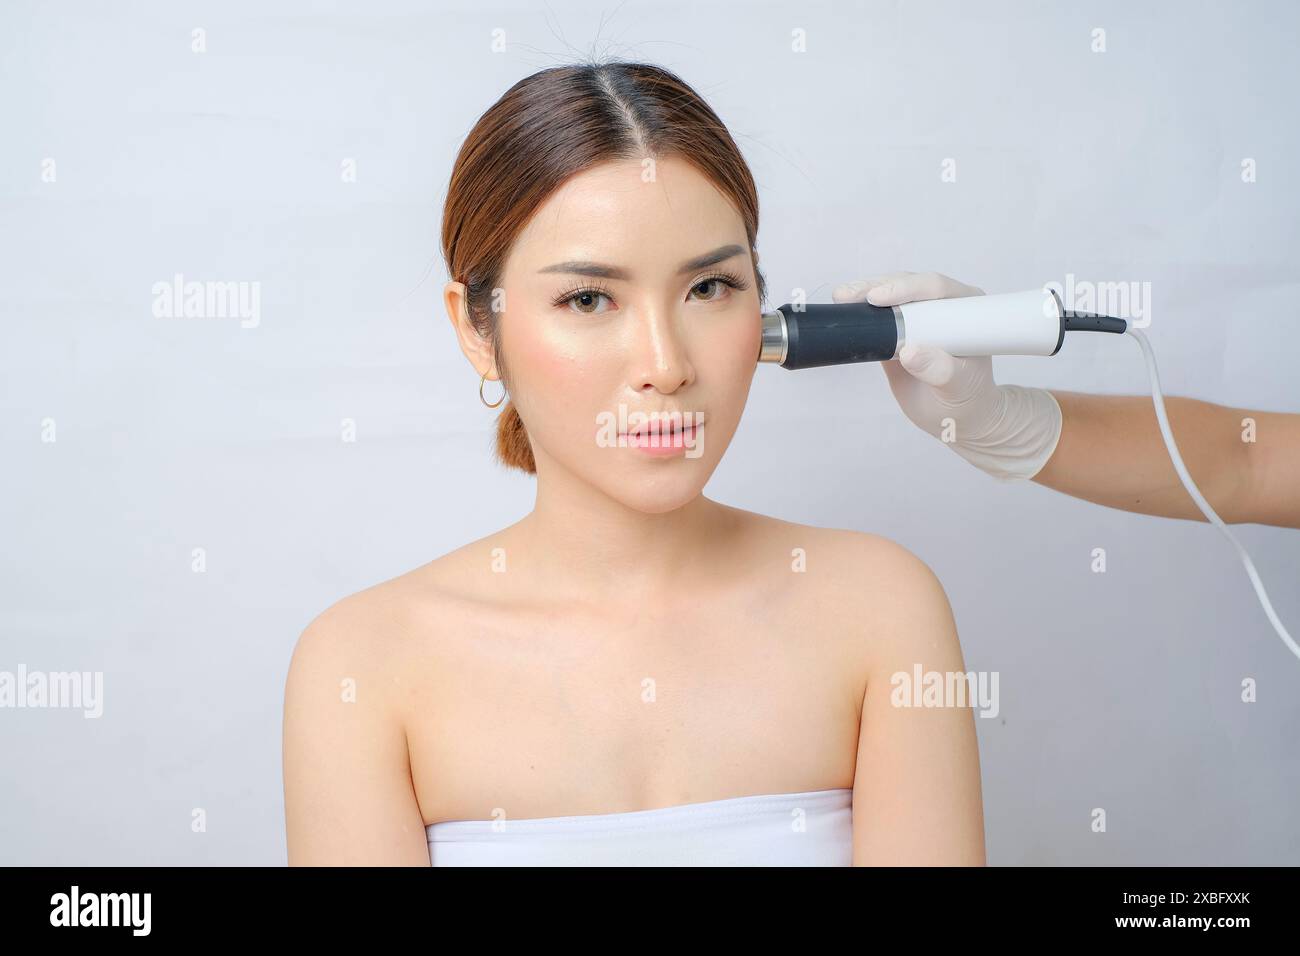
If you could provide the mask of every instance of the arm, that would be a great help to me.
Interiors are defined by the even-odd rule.
[[[889,542],[890,553],[882,564],[882,594],[889,596],[871,609],[872,618],[883,622],[873,643],[862,709],[853,798],[853,865],[984,865],[986,861],[978,748],[972,707],[895,707],[893,675],[903,672],[911,681],[915,664],[924,672],[959,673],[966,671],[951,610],[943,588],[929,567],[902,547]]]
[[[431,865],[423,822],[411,781],[404,727],[385,692],[387,683],[372,662],[378,655],[367,653],[366,635],[374,630],[373,620],[345,600],[318,617],[301,635],[292,657],[285,692],[283,743],[286,826],[289,865]]]
[[[1180,481],[1163,442],[1151,398],[1144,396],[1103,396],[1051,390],[1062,411],[1062,431],[1055,451],[1033,480],[1055,490],[1113,508],[1166,517],[1206,521]],[[1237,409],[1188,398],[1165,397],[1166,408],[1174,438],[1193,481],[1226,524],[1249,522],[1300,528],[1300,415]],[[1255,441],[1243,441],[1245,417],[1255,420]]]
[[[1151,399],[1146,396],[1105,396],[996,384],[990,357],[955,357],[934,346],[907,345],[895,360],[881,363],[896,399],[909,419],[977,467],[1001,479],[1031,478],[1047,487],[1113,508],[1167,517],[1206,521],[1181,483],[1164,446]],[[1300,529],[1300,415],[1229,408],[1194,399],[1167,397],[1165,403],[1176,443],[1194,482],[1225,523],[1251,522]],[[982,294],[981,290],[936,273],[899,272],[835,287],[835,302],[868,301],[878,306]],[[1243,441],[1243,417],[1256,420],[1256,442]]]

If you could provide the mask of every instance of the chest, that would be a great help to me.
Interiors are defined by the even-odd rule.
[[[859,669],[846,659],[836,635],[798,629],[782,614],[756,615],[735,607],[690,614],[677,605],[600,616],[480,615],[443,629],[443,638],[408,669],[405,713],[413,782],[426,823],[452,819],[489,819],[500,809],[513,818],[617,812],[726,798],[740,794],[790,792],[852,786],[861,692]]]

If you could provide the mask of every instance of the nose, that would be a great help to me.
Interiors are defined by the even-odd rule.
[[[678,316],[670,309],[660,310],[648,310],[644,313],[634,348],[633,387],[640,392],[649,386],[665,394],[674,392],[691,381],[694,374]]]

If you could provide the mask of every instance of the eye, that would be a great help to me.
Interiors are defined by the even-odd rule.
[[[612,299],[607,289],[594,286],[582,286],[561,293],[553,299],[552,304],[557,307],[567,306],[574,312],[589,315],[602,314],[605,310],[597,308],[599,301],[603,299],[612,304]]]
[[[604,293],[593,291],[583,291],[575,294],[567,300],[577,311],[587,314],[597,314],[600,310],[596,306],[601,299],[609,299]]]
[[[690,295],[695,298],[698,292],[697,301],[715,301],[723,299],[729,294],[729,290],[744,291],[749,285],[740,277],[732,273],[719,273],[698,279],[691,287]]]

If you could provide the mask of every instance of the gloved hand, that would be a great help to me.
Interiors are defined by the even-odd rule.
[[[901,350],[897,359],[881,363],[894,395],[906,416],[916,425],[941,440],[965,460],[1001,481],[1033,478],[1055,451],[1061,433],[1062,413],[1054,396],[1046,389],[997,384],[993,378],[991,357],[954,357],[938,347],[909,343]],[[865,301],[886,307],[914,301],[985,294],[981,290],[936,273],[899,272],[837,286],[832,294],[833,302]]]

